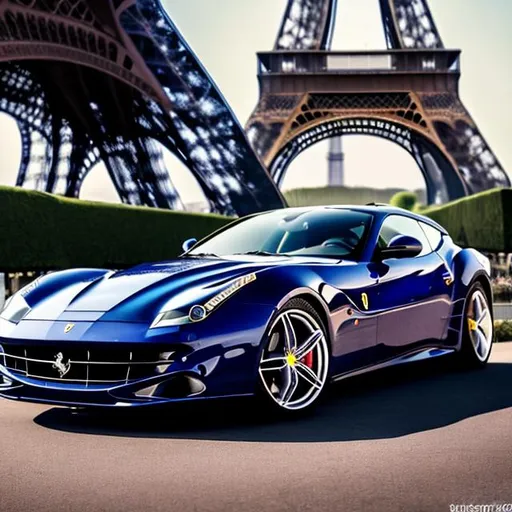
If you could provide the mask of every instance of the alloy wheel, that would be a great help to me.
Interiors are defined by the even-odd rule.
[[[470,338],[477,357],[481,362],[485,362],[489,355],[491,349],[493,337],[493,325],[492,316],[486,299],[482,291],[477,289],[471,296],[467,312],[468,329]]]
[[[300,309],[288,309],[279,314],[273,323],[269,335],[267,345],[262,353],[259,366],[259,372],[264,389],[275,403],[283,409],[292,410],[304,409],[316,400],[324,388],[328,373],[329,351],[324,331],[312,315]]]

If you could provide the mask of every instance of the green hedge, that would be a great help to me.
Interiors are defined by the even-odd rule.
[[[471,247],[490,252],[512,252],[512,189],[494,189],[458,200],[439,207],[426,208],[420,212],[436,221],[446,228],[456,243],[466,247]]]
[[[233,220],[219,215],[196,214],[158,209],[77,200],[11,187],[0,187],[0,271],[46,270],[75,267],[125,267],[146,261],[157,261],[176,257],[181,251],[182,242],[190,237],[201,238]]]
[[[356,204],[363,205],[372,202],[389,203],[392,197],[403,189],[392,188],[386,189],[380,189],[365,187],[350,187],[341,186],[337,187],[303,188],[286,191],[284,194],[289,206],[308,206],[338,204]],[[421,190],[415,192],[421,202],[425,200],[425,191]]]
[[[512,341],[512,321],[506,320],[497,320],[494,322],[495,332],[495,340],[498,342],[505,342]]]
[[[74,267],[125,267],[145,261],[157,261],[174,257],[180,253],[183,240],[192,237],[200,238],[225,225],[232,219],[216,215],[198,214],[75,200],[11,187],[0,187],[0,271],[45,270]],[[437,221],[448,230],[456,243],[491,252],[512,252],[512,189],[496,189],[455,201],[439,207],[425,209],[421,212]],[[354,191],[369,191],[373,189],[349,189],[344,186],[320,189],[304,189],[288,192],[287,197],[291,205],[367,202],[373,200],[359,196],[359,202]],[[344,200],[340,193],[350,194],[350,200]]]

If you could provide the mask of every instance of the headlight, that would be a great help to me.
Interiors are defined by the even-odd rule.
[[[241,288],[255,280],[256,280],[256,275],[253,273],[240,277],[235,280],[224,290],[215,296],[207,302],[204,306],[207,314],[211,312],[218,306]]]
[[[252,273],[237,278],[229,283],[226,288],[206,302],[204,305],[197,304],[192,306],[188,311],[178,310],[168,310],[164,307],[157,316],[149,328],[166,327],[198,322],[203,320],[230,297],[244,286],[256,280],[256,275]]]

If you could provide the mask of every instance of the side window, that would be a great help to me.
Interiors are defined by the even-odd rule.
[[[384,220],[379,236],[378,243],[378,248],[385,248],[393,238],[398,235],[405,235],[413,237],[420,241],[423,247],[422,253],[415,257],[420,257],[430,253],[432,250],[426,235],[416,220],[406,217],[398,215],[391,215]]]
[[[433,250],[439,249],[438,248],[441,243],[442,239],[442,233],[437,229],[425,223],[421,222],[420,224],[427,237]]]

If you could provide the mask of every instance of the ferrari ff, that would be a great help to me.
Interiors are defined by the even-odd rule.
[[[273,410],[292,413],[314,407],[328,383],[377,368],[451,354],[467,367],[482,367],[488,362],[493,340],[492,298],[489,260],[474,249],[457,247],[443,227],[425,217],[384,205],[295,208],[274,211],[239,219],[199,242],[193,239],[184,243],[184,253],[176,260],[139,265],[128,270],[76,269],[51,273],[36,280],[8,299],[0,319],[0,395],[10,399],[77,407],[131,407],[160,405],[179,401],[255,395]]]

